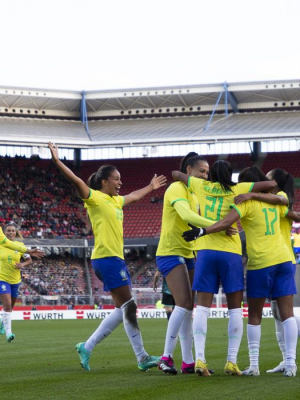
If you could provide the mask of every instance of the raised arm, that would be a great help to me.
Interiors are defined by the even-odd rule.
[[[129,204],[140,200],[145,196],[150,193],[154,190],[156,190],[163,186],[165,186],[167,181],[166,177],[163,175],[157,177],[156,173],[150,183],[150,184],[143,188],[133,192],[128,195],[124,196],[124,206],[129,205]]]
[[[251,200],[255,200],[264,202],[269,204],[278,205],[288,205],[288,199],[285,197],[281,195],[276,195],[269,193],[255,193],[250,192],[250,193],[241,194],[235,197],[234,202],[236,205],[243,203],[244,201]]]
[[[172,171],[172,176],[175,181],[179,181],[183,182],[187,187],[188,185],[189,176],[188,175],[183,173],[179,171]]]
[[[51,152],[52,160],[53,162],[60,171],[65,177],[68,180],[74,185],[79,195],[82,199],[87,199],[89,196],[90,190],[83,180],[76,176],[67,166],[63,164],[59,158],[57,145],[53,144],[54,143],[49,142],[48,146]]]
[[[38,258],[43,258],[45,254],[44,253],[44,252],[38,249],[34,249],[30,250],[22,243],[16,241],[16,242],[10,240],[5,236],[1,227],[0,228],[0,246],[11,249],[12,250],[17,251],[21,253],[27,253],[34,256]]]

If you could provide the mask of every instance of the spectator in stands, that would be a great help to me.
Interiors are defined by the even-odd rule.
[[[243,333],[243,323],[241,305],[243,297],[244,279],[244,270],[242,261],[241,242],[238,235],[228,236],[222,232],[214,235],[208,235],[199,241],[198,251],[194,279],[192,288],[197,292],[197,308],[194,319],[193,326],[196,355],[195,372],[201,375],[209,376],[210,374],[206,364],[205,351],[207,328],[207,322],[214,294],[218,292],[221,281],[226,296],[229,312],[228,335],[228,346],[227,361],[224,368],[224,373],[232,375],[242,375],[237,364],[237,357]],[[213,164],[210,172],[211,176],[210,182],[194,177],[190,177],[177,170],[172,173],[174,179],[178,179],[188,185],[190,191],[196,194],[199,201],[201,210],[205,217],[213,221],[217,221],[228,213],[229,207],[233,202],[235,196],[252,191],[272,190],[275,186],[275,182],[241,183],[237,184],[232,181],[232,167],[227,161],[219,160]],[[197,235],[191,230],[190,234],[193,239],[197,239]],[[195,228],[196,232],[200,232],[200,228]]]
[[[194,372],[194,361],[192,349],[193,340],[192,335],[192,314],[194,306],[194,294],[191,289],[191,285],[193,281],[195,263],[194,248],[194,244],[185,242],[182,236],[182,232],[188,229],[188,223],[200,226],[208,226],[213,223],[199,215],[199,202],[195,195],[189,191],[186,185],[180,182],[176,182],[171,184],[165,193],[164,199],[161,234],[156,256],[157,267],[165,279],[176,304],[173,311],[168,324],[163,355],[159,364],[159,368],[165,373],[176,374],[177,372],[173,360],[173,355],[177,341],[178,333],[181,340],[182,357],[183,359],[181,370],[186,373]],[[204,157],[200,156],[196,153],[192,152],[187,155],[181,162],[180,170],[189,177],[193,176],[201,178],[207,179],[209,172],[209,166]]]
[[[116,308],[108,317],[104,319],[98,328],[86,343],[80,343],[76,346],[83,368],[90,371],[89,361],[93,348],[106,337],[123,321],[125,330],[136,355],[139,369],[146,370],[157,365],[159,358],[149,356],[144,349],[136,314],[136,305],[132,297],[130,286],[130,277],[123,257],[123,207],[142,198],[154,190],[159,188],[165,184],[166,180],[164,176],[154,176],[150,184],[144,188],[123,197],[118,195],[122,185],[119,173],[115,167],[108,165],[100,167],[98,171],[91,176],[88,186],[66,166],[59,159],[57,146],[50,142],[49,146],[54,164],[61,172],[75,187],[79,195],[85,203],[95,236],[95,245],[92,256],[92,264],[97,276],[104,282],[104,289],[111,291]]]
[[[0,254],[0,296],[3,307],[3,316],[0,325],[0,334],[6,334],[7,342],[11,342],[15,337],[11,330],[11,319],[12,311],[17,299],[21,280],[21,269],[32,264],[32,260],[29,254],[25,254],[26,248],[21,252],[7,248],[8,249],[2,248]],[[4,226],[4,233],[10,241],[14,241],[16,238],[22,241],[22,235],[14,222],[10,222]]]

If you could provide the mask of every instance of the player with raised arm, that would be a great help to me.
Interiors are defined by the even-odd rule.
[[[208,235],[199,241],[199,249],[196,264],[193,288],[197,293],[197,307],[194,319],[193,327],[196,356],[196,362],[195,371],[200,375],[209,376],[205,355],[207,328],[207,323],[214,294],[219,292],[220,281],[226,295],[229,313],[228,334],[228,348],[227,359],[224,372],[231,375],[241,375],[237,362],[237,357],[243,333],[243,323],[241,305],[243,297],[244,281],[241,242],[238,235],[228,236],[223,232]],[[235,196],[252,191],[271,190],[276,186],[274,182],[243,183],[237,184],[232,181],[232,167],[227,161],[219,160],[214,163],[210,171],[211,181],[190,177],[178,171],[173,171],[173,178],[184,182],[192,192],[196,194],[200,204],[201,214],[212,222],[216,222],[222,218],[229,212]],[[206,228],[187,231],[190,239],[195,241],[205,229],[209,230],[210,226]]]
[[[253,376],[260,375],[259,366],[259,351],[260,345],[262,311],[266,297],[276,299],[279,309],[281,318],[283,322],[286,350],[285,362],[286,362],[284,375],[288,377],[295,377],[297,368],[295,362],[298,331],[296,322],[293,313],[293,296],[296,292],[294,277],[294,269],[291,259],[291,254],[281,234],[280,225],[280,217],[287,216],[292,217],[293,212],[288,210],[286,206],[271,205],[265,202],[249,200],[237,205],[232,204],[232,209],[225,218],[200,233],[200,235],[215,233],[225,229],[241,218],[242,226],[246,234],[246,238],[248,258],[247,275],[248,321],[247,330],[250,366],[243,371],[243,375]],[[269,181],[258,167],[252,167],[244,169],[238,178],[240,182]],[[194,236],[199,234],[199,229],[195,228],[184,233],[185,240],[193,240]],[[276,197],[280,205],[282,201],[279,196],[269,195]]]
[[[97,329],[86,342],[79,343],[76,347],[82,367],[86,370],[90,370],[89,361],[92,351],[96,345],[112,333],[122,322],[137,359],[138,369],[145,371],[157,365],[160,357],[151,356],[145,351],[136,315],[136,304],[132,297],[130,277],[127,267],[124,261],[123,248],[123,207],[141,199],[152,191],[162,187],[167,182],[165,177],[155,175],[148,186],[124,196],[119,195],[122,184],[120,174],[114,165],[105,165],[100,167],[91,180],[93,189],[88,186],[67,167],[60,160],[57,146],[50,142],[49,146],[54,164],[66,178],[73,184],[84,203],[90,219],[95,238],[95,244],[91,258],[93,268],[97,276],[104,283],[104,290],[110,291],[116,308],[110,315],[103,320]]]
[[[267,174],[267,178],[276,182],[277,184],[272,193],[276,194],[277,196],[271,194],[259,193],[252,193],[240,196],[235,199],[235,204],[240,204],[244,201],[251,200],[258,200],[263,201],[269,204],[286,205],[290,211],[293,209],[294,197],[294,179],[292,175],[280,168],[276,168]],[[286,350],[285,345],[284,330],[276,300],[269,299],[271,300],[271,306],[275,322],[275,327],[277,342],[282,353],[283,359],[278,366],[267,371],[269,373],[284,372],[285,368],[285,364]],[[292,219],[286,216],[280,217],[280,225],[281,233],[290,252],[294,269],[296,263],[291,242]],[[293,215],[289,215],[295,220],[300,221],[300,215],[297,213],[293,213]],[[300,319],[295,316],[298,328],[298,337],[300,333]]]
[[[11,328],[12,311],[18,296],[18,293],[21,281],[21,269],[33,263],[29,254],[24,253],[14,250],[8,248],[0,247],[0,296],[3,307],[3,312],[0,327],[0,334],[2,335],[6,334],[7,343],[15,339],[15,334],[12,333]],[[22,235],[14,222],[9,222],[4,227],[4,233],[12,242],[17,238],[22,240]]]

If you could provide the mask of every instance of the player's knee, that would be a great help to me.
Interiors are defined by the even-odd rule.
[[[281,321],[281,318],[279,310],[277,303],[277,301],[271,301],[271,308],[273,315],[276,320]]]
[[[124,311],[125,317],[131,325],[132,325],[138,328],[137,318],[136,314],[137,310],[137,307],[135,302],[132,298],[131,300],[124,304],[122,307]]]

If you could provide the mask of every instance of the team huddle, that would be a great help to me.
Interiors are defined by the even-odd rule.
[[[174,182],[166,190],[164,198],[161,234],[156,259],[158,270],[163,276],[166,290],[173,310],[170,314],[162,356],[152,356],[145,350],[136,314],[137,306],[132,296],[130,277],[123,255],[123,208],[166,184],[166,176],[154,176],[149,185],[125,196],[119,195],[122,185],[120,173],[113,165],[106,165],[99,168],[86,183],[74,174],[59,158],[57,146],[49,142],[53,163],[74,186],[83,201],[91,223],[95,239],[91,262],[96,275],[103,282],[104,290],[111,292],[115,308],[102,322],[87,340],[76,345],[82,367],[90,371],[90,360],[93,349],[122,323],[137,359],[138,368],[143,371],[157,366],[163,373],[178,374],[172,357],[179,337],[181,346],[182,358],[181,372],[209,376],[214,372],[209,369],[205,356],[207,325],[214,294],[218,293],[221,283],[226,296],[229,314],[228,329],[228,351],[224,372],[231,375],[259,375],[259,357],[262,311],[266,298],[271,301],[276,327],[276,335],[283,357],[282,363],[267,372],[281,372],[288,377],[296,376],[296,348],[300,322],[293,314],[293,296],[296,292],[295,277],[295,260],[290,240],[292,221],[300,222],[300,215],[293,211],[294,191],[293,177],[280,168],[270,171],[267,176],[256,166],[244,169],[239,176],[239,183],[232,182],[232,166],[224,160],[216,161],[210,168],[205,158],[190,152],[182,161],[179,171],[172,171]],[[20,282],[20,257],[25,253],[41,258],[44,254],[37,250],[28,250],[24,245],[13,242],[16,232],[6,239],[0,230],[1,248],[9,247],[17,254],[14,263],[17,269],[12,285],[0,274],[0,294],[4,307],[2,332],[6,333],[7,341],[12,341],[15,336],[11,331],[11,314]],[[242,260],[242,247],[236,223],[239,219],[245,232],[248,256],[246,289],[249,312],[247,331],[250,365],[242,371],[238,368],[237,359],[243,332],[242,306],[244,286],[244,268]],[[197,305],[193,319],[195,293],[197,293]],[[26,257],[24,263],[31,263],[31,259]]]

